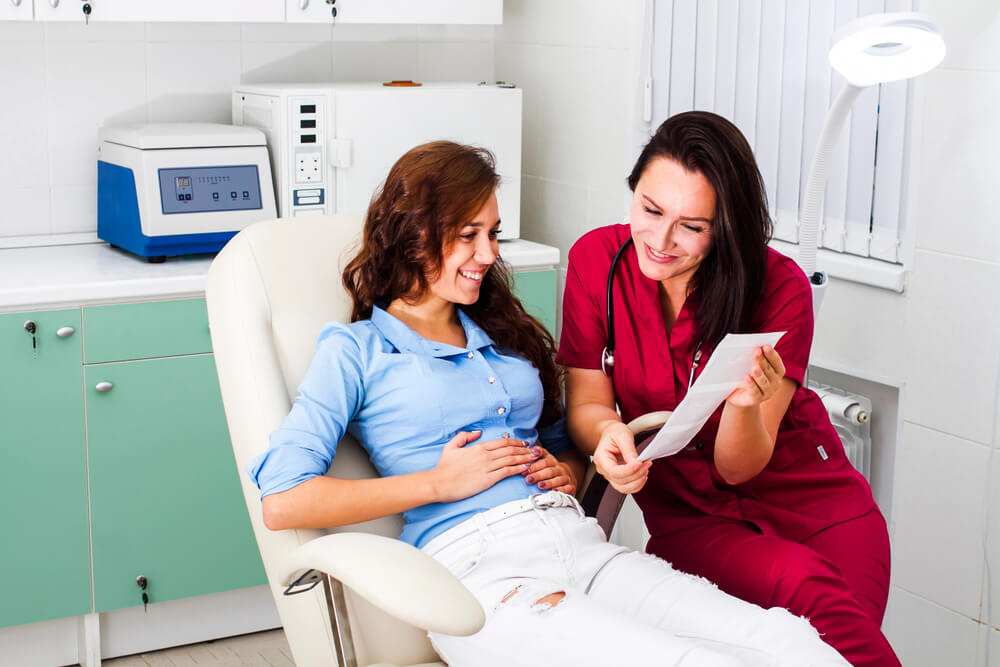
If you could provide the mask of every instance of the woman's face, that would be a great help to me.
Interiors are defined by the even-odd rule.
[[[712,222],[715,213],[716,197],[714,190],[702,173],[689,171],[674,159],[659,156],[649,162],[636,185],[630,210],[630,225],[640,269],[644,275],[665,285],[686,285],[712,247]]]
[[[458,239],[444,247],[440,276],[428,287],[432,295],[447,302],[464,305],[471,305],[477,301],[483,278],[498,256],[498,237],[500,225],[498,205],[495,194],[492,194],[486,203],[475,216],[460,229]]]

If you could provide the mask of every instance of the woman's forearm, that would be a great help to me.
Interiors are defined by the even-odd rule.
[[[264,523],[270,530],[321,528],[354,524],[395,514],[423,505],[438,501],[439,492],[432,471],[423,471],[398,476],[351,480],[324,476],[315,477],[283,492],[266,496],[262,501]]]
[[[715,442],[714,459],[716,467],[723,479],[729,484],[739,484],[750,480],[763,470],[769,461],[773,451],[775,439],[765,425],[760,404],[745,408],[726,403]]]

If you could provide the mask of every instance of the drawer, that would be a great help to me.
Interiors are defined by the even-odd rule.
[[[204,298],[127,304],[83,307],[82,326],[84,337],[84,364],[195,354],[212,352]]]

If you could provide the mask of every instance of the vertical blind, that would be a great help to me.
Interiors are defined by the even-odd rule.
[[[753,147],[764,179],[775,224],[775,238],[792,243],[798,242],[798,213],[808,171],[828,108],[847,82],[829,67],[827,55],[834,30],[859,16],[890,11],[913,11],[914,0],[653,0],[649,72],[652,79],[652,128],[670,115],[693,109],[713,111],[736,123]],[[819,246],[829,250],[898,263],[905,219],[909,82],[898,82],[866,88],[854,105],[830,163]]]

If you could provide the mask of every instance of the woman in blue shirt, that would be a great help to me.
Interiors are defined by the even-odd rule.
[[[406,523],[401,538],[441,561],[475,594],[487,611],[486,627],[471,638],[431,634],[436,649],[451,666],[658,664],[663,665],[847,665],[806,622],[781,609],[765,610],[722,593],[703,580],[677,572],[666,562],[607,543],[595,521],[584,517],[573,496],[585,464],[562,430],[560,383],[551,335],[513,297],[497,241],[500,223],[495,192],[499,179],[489,152],[445,141],[414,147],[395,164],[368,210],[361,249],[344,271],[344,284],[354,300],[351,324],[330,323],[321,332],[312,361],[287,419],[249,470],[262,493],[264,522],[271,530],[351,524],[402,512]],[[325,477],[341,437],[348,431],[363,444],[382,478],[350,480]]]

